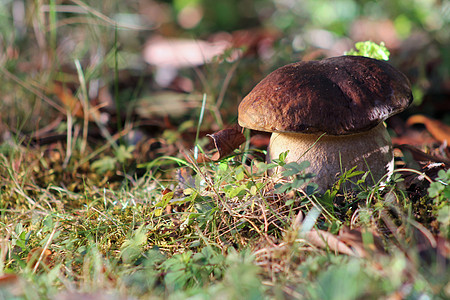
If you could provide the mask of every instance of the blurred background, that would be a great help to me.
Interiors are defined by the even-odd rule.
[[[67,122],[77,125],[77,117],[105,127],[112,134],[131,124],[133,129],[127,137],[133,144],[144,136],[163,134],[165,141],[176,141],[181,133],[195,131],[202,106],[205,110],[202,129],[207,132],[219,130],[236,122],[238,104],[257,82],[276,68],[295,61],[342,55],[360,41],[384,42],[391,53],[390,63],[405,73],[411,80],[415,99],[412,107],[401,118],[419,112],[450,125],[450,2],[439,0],[398,0],[362,1],[340,0],[178,0],[168,1],[134,0],[120,1],[0,0],[0,72],[2,80],[0,87],[0,131],[2,138],[27,132],[36,141],[44,143],[46,135],[56,140],[55,132],[66,132]],[[105,131],[92,129],[88,134],[104,136]]]

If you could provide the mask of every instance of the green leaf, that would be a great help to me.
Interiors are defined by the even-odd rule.
[[[385,61],[389,60],[390,53],[389,51],[385,46],[384,42],[381,42],[380,45],[377,44],[371,41],[366,41],[362,42],[357,42],[355,45],[356,50],[353,49],[347,52],[345,52],[345,55],[363,56],[375,59],[381,60],[385,60]]]
[[[318,185],[315,183],[309,183],[306,187],[305,191],[308,196],[310,196],[314,194],[318,189]]]
[[[294,179],[291,185],[291,189],[298,189],[302,187],[306,182],[304,179],[301,179],[297,177],[297,178]]]
[[[298,173],[298,171],[294,169],[287,169],[289,170],[285,170],[282,172],[282,176],[287,177],[293,176],[294,175]]]
[[[155,246],[152,249],[148,250],[145,254],[146,257],[145,264],[148,267],[155,266],[161,263],[166,260],[166,258],[162,252]]]
[[[300,164],[296,162],[291,162],[287,164],[284,165],[285,170],[282,173],[282,175],[288,177],[299,173],[303,171],[310,166],[310,163],[307,161],[302,161]]]
[[[102,174],[108,171],[111,171],[115,169],[115,165],[117,161],[117,159],[109,156],[106,156],[92,163],[92,167],[97,173]]]
[[[280,166],[284,166],[286,164],[285,161],[287,156],[289,152],[290,151],[286,151],[284,152],[283,152],[279,154],[279,158],[277,159],[273,159],[273,163],[274,162]]]
[[[430,185],[430,187],[428,189],[429,196],[432,198],[438,197],[444,189],[444,185],[439,182],[432,182]]]
[[[236,187],[230,190],[230,192],[228,194],[229,197],[232,198],[239,196],[243,196],[246,193],[247,187],[246,185],[243,185]]]
[[[290,199],[288,200],[287,200],[285,204],[288,206],[289,206],[295,202],[295,199]]]
[[[302,171],[306,170],[310,165],[310,162],[308,161],[303,161],[299,163],[298,166],[299,170]]]
[[[369,172],[365,172],[365,174],[359,179],[358,180],[356,184],[359,185],[363,184],[364,182],[365,184],[366,179],[369,174]]]
[[[446,183],[450,183],[450,169],[446,171],[444,169],[440,169],[442,170],[439,170],[438,175],[438,179]]]
[[[443,235],[447,237],[448,238],[450,233],[450,229],[448,225],[449,223],[450,225],[450,206],[448,203],[446,204],[438,210],[437,215],[437,221],[441,224],[442,224],[441,228]]]
[[[236,174],[235,177],[237,181],[240,181],[244,180],[245,176],[245,174],[242,168],[238,168],[240,169],[236,170]]]
[[[130,238],[124,241],[120,248],[120,253],[122,260],[126,263],[132,263],[141,256],[141,252],[143,247],[147,242],[147,228],[143,225],[135,230]]]
[[[272,169],[279,166],[275,163],[268,163],[260,162],[256,164],[258,171],[262,172],[262,173],[270,169]]]
[[[115,150],[115,155],[117,159],[120,163],[124,163],[125,162],[133,157],[132,152],[133,152],[135,148],[136,147],[132,145],[130,146],[120,145],[116,151]]]
[[[290,183],[280,184],[279,183],[275,185],[275,189],[274,193],[277,194],[285,193],[287,191],[291,189],[291,185]]]

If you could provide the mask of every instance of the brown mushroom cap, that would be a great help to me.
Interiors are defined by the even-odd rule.
[[[402,111],[408,107],[412,101],[412,95],[409,81],[405,75],[384,61],[358,56],[340,56],[317,61],[298,62],[281,67],[270,74],[258,84],[254,88],[242,101],[239,106],[239,124],[244,127],[256,130],[274,132],[325,133],[331,135],[342,135],[358,133],[369,130],[389,117]]]

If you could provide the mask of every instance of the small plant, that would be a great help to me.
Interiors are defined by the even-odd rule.
[[[269,163],[258,163],[258,169],[263,172],[268,170],[281,169],[281,176],[290,180],[284,182],[275,184],[275,193],[280,194],[303,188],[308,195],[312,195],[317,189],[317,184],[313,183],[308,183],[315,175],[312,173],[307,173],[306,170],[310,165],[309,161],[293,162],[286,163],[285,160],[289,151],[281,152],[278,159],[273,159],[273,162]]]
[[[449,200],[450,198],[450,169],[446,171],[442,169],[438,172],[438,176],[436,179],[436,181],[431,183],[429,188],[428,189],[428,193],[430,197],[435,199],[436,203],[438,205],[444,202],[444,200]]]
[[[142,225],[133,232],[132,238],[126,239],[120,248],[121,258],[124,263],[133,263],[140,256],[142,248],[144,247],[147,242],[147,237],[146,228]]]
[[[297,162],[291,162],[284,165],[284,170],[280,173],[284,177],[292,178],[289,182],[281,183],[277,183],[275,186],[275,193],[283,193],[302,188],[304,188],[304,190],[308,195],[312,195],[317,189],[317,184],[313,183],[309,183],[307,182],[315,176],[315,175],[311,173],[306,173],[305,171],[311,164],[307,161],[303,161],[299,163]]]
[[[344,53],[346,54],[344,55],[363,56],[380,60],[384,60],[387,61],[389,60],[390,52],[385,46],[384,42],[381,42],[379,45],[371,41],[365,41],[363,42],[357,42],[355,45],[356,50],[353,49]]]
[[[434,199],[437,211],[437,221],[442,224],[441,228],[443,235],[449,237],[450,231],[448,224],[450,224],[450,206],[449,202],[450,196],[450,169],[446,171],[441,169],[438,173],[438,176],[435,181],[431,183],[428,189],[428,195]]]
[[[124,164],[128,160],[132,158],[132,153],[136,146],[129,146],[119,145],[115,150],[115,157],[109,156],[105,156],[99,159],[92,163],[92,168],[100,174],[102,174],[108,171],[113,171],[116,167],[117,163]]]
[[[208,280],[219,279],[222,277],[223,269],[224,267],[223,262],[225,258],[217,251],[210,247],[204,247],[200,252],[194,253],[190,250],[183,253],[177,254],[172,257],[161,264],[160,269],[165,272],[164,282],[169,291],[172,291],[196,287],[201,287],[207,284]]]

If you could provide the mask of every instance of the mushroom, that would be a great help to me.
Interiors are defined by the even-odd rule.
[[[384,61],[358,56],[341,56],[315,61],[303,61],[283,66],[270,74],[254,87],[239,105],[238,120],[240,126],[260,131],[272,132],[266,160],[270,162],[284,152],[289,151],[285,162],[293,162],[306,160],[311,163],[307,171],[317,175],[311,180],[319,185],[319,190],[323,192],[334,184],[338,175],[354,167],[360,171],[370,171],[369,182],[377,182],[387,174],[386,179],[392,173],[394,165],[392,143],[383,121],[407,108],[413,100],[409,81],[405,75]]]

